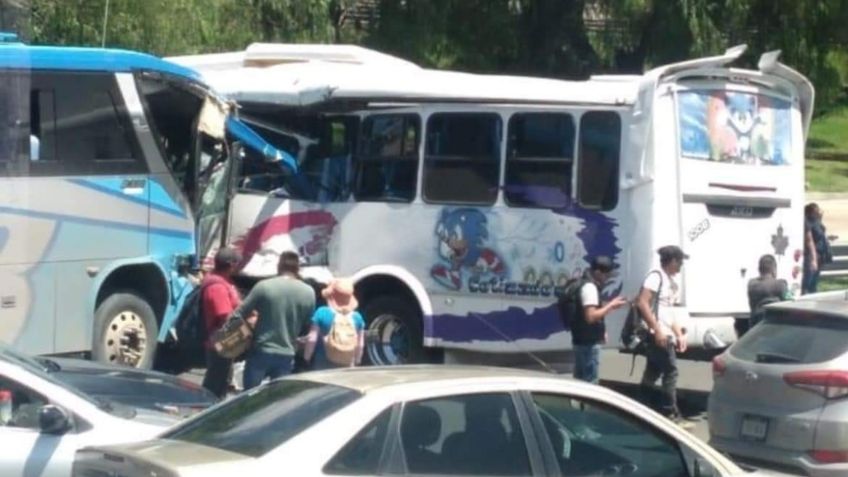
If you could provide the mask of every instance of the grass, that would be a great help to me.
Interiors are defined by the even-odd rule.
[[[841,290],[848,289],[848,276],[838,276],[836,277],[822,277],[819,282],[818,291],[822,292],[826,291]]]
[[[821,192],[848,192],[848,161],[832,160],[808,160],[806,163],[806,179],[808,186],[808,191]],[[848,136],[848,129],[846,129],[846,136]]]
[[[814,120],[811,125],[809,138],[807,144],[808,151],[814,155],[817,153],[841,153],[848,157],[848,105],[841,105]]]
[[[815,118],[811,126],[807,146],[806,179],[809,191],[820,192],[848,192],[848,104],[842,104],[835,107],[822,116]]]

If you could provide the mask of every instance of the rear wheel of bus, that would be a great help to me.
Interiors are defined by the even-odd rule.
[[[361,310],[366,322],[367,329],[366,338],[366,349],[364,360],[370,365],[393,365],[419,363],[430,361],[432,357],[423,346],[423,332],[422,321],[420,312],[415,305],[405,298],[394,296],[385,295],[375,297],[367,302]]]
[[[98,307],[95,314],[94,340],[92,350],[92,358],[97,361],[125,366],[148,369],[152,366],[156,350],[158,329],[155,313],[147,301],[133,292],[127,291],[115,293],[106,298]]]

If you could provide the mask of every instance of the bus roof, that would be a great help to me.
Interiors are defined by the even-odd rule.
[[[292,45],[252,44],[246,51],[170,58],[174,62],[197,69],[217,92],[240,102],[257,102],[296,106],[306,106],[336,99],[411,102],[474,102],[610,105],[629,105],[635,101],[638,87],[635,77],[622,81],[570,81],[528,77],[474,74],[461,72],[425,69],[405,60],[364,48],[348,45]]]
[[[56,46],[31,46],[20,43],[8,43],[0,42],[0,68],[45,70],[49,69],[58,70],[125,72],[141,70],[161,72],[199,81],[203,79],[193,70],[147,54],[125,50]]]

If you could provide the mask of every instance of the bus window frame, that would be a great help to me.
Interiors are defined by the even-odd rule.
[[[503,159],[503,174],[500,183],[500,187],[503,191],[503,200],[505,205],[510,208],[523,209],[548,209],[551,205],[541,204],[519,203],[512,201],[506,188],[513,184],[507,184],[510,162],[516,163],[524,161],[529,162],[546,163],[550,162],[565,163],[569,169],[565,186],[564,195],[568,197],[568,200],[572,200],[575,194],[577,173],[579,134],[579,119],[583,113],[570,109],[554,109],[550,110],[517,110],[508,115],[506,122],[505,146],[506,150]],[[515,156],[511,150],[513,121],[520,115],[529,116],[562,116],[570,119],[572,130],[571,158],[555,157],[527,156]]]
[[[576,142],[575,140],[576,154],[575,160],[576,164],[576,171],[574,175],[574,197],[576,201],[581,207],[585,209],[605,212],[613,210],[618,206],[620,201],[621,175],[623,155],[625,124],[620,111],[612,109],[593,109],[582,112],[577,119]],[[587,204],[583,201],[582,192],[584,186],[582,185],[583,165],[583,120],[586,115],[600,113],[614,114],[617,119],[619,132],[618,137],[617,160],[615,164],[615,172],[611,177],[616,184],[611,188],[615,195],[611,205],[605,206],[602,199],[601,204]]]
[[[355,144],[353,161],[354,170],[352,171],[353,179],[350,196],[354,202],[397,203],[414,203],[419,196],[419,189],[422,182],[422,162],[421,147],[424,140],[424,130],[425,122],[420,113],[412,112],[379,112],[372,114],[366,114],[361,117],[358,126],[359,131],[357,143]],[[392,200],[385,197],[361,197],[360,186],[362,179],[360,168],[360,162],[372,162],[385,163],[389,161],[410,162],[414,161],[414,182],[411,192],[411,197],[404,199]],[[373,132],[367,128],[375,118],[393,117],[402,119],[402,134],[406,134],[408,126],[412,125],[415,132],[414,152],[407,157],[403,154],[405,135],[401,139],[401,154],[397,156],[374,156],[366,153],[370,136],[366,137],[366,131]]]
[[[95,82],[94,90],[104,93],[110,98],[113,108],[114,116],[130,155],[130,158],[98,159],[91,157],[71,157],[67,159],[60,159],[57,152],[62,150],[62,134],[57,126],[56,131],[55,147],[57,157],[53,160],[43,160],[43,153],[37,162],[27,154],[27,176],[34,177],[124,176],[137,176],[150,174],[150,170],[134,131],[127,104],[120,89],[114,72],[104,71],[80,71],[49,69],[27,71],[31,78],[29,91],[47,91],[43,86],[57,81],[58,76],[66,79],[53,84],[63,85],[74,84],[78,89],[80,80],[91,79]],[[58,119],[55,113],[58,99],[63,95],[53,87],[53,98],[54,120]]]
[[[450,206],[493,207],[501,201],[501,191],[504,178],[504,171],[505,163],[504,159],[505,123],[505,116],[503,112],[488,110],[430,110],[425,117],[421,148],[421,198],[424,203],[434,205]],[[433,118],[440,116],[480,116],[494,119],[497,142],[494,165],[495,169],[494,192],[492,199],[485,201],[436,200],[427,196],[427,176],[428,164],[434,160],[428,153],[427,144],[430,132],[430,125]],[[448,160],[452,158],[460,157],[467,162],[474,159],[467,156],[437,156],[436,160]]]

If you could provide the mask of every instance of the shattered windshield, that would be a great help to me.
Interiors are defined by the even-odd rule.
[[[299,168],[297,174],[291,175],[278,164],[269,162],[254,151],[246,150],[242,163],[238,186],[241,192],[265,193],[277,197],[323,202],[337,202],[346,201],[350,194],[350,180],[351,160],[358,120],[354,117],[327,117],[318,115],[296,118],[245,113],[239,118],[251,126],[270,144],[293,155],[297,160]]]

